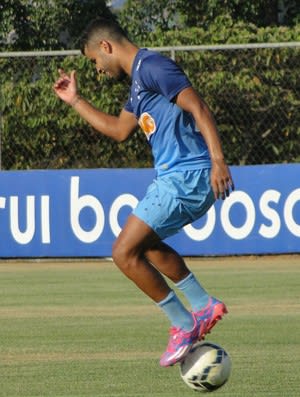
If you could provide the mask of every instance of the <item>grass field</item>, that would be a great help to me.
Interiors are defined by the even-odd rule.
[[[0,293],[1,297],[0,316],[0,397],[54,396],[59,397],[87,396],[120,397],[185,397],[198,395],[183,383],[179,375],[178,366],[164,369],[159,367],[158,360],[166,345],[169,324],[159,309],[122,275],[111,262],[99,261],[81,262],[32,262],[28,261],[20,262],[0,261]],[[300,397],[300,256],[279,256],[275,257],[259,257],[196,259],[186,260],[191,268],[200,279],[210,293],[224,300],[228,306],[230,313],[217,325],[208,339],[225,347],[231,356],[233,364],[232,375],[227,385],[215,392],[215,396],[240,397]]]

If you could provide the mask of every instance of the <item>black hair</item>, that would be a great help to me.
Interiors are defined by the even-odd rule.
[[[85,50],[89,43],[94,39],[94,40],[98,39],[99,41],[105,39],[111,39],[116,41],[120,41],[125,38],[129,39],[125,31],[119,24],[115,19],[99,17],[92,20],[88,25],[84,31],[81,37],[81,41],[80,45],[82,54],[85,54]]]

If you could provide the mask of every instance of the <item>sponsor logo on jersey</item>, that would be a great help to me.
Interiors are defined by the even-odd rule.
[[[155,121],[151,115],[149,113],[145,112],[141,114],[141,115],[138,122],[140,126],[145,134],[148,140],[149,140],[151,135],[156,132],[156,126]]]

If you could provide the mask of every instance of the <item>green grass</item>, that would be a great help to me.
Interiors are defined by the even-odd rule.
[[[186,386],[180,378],[178,366],[165,369],[159,367],[158,360],[166,345],[169,324],[159,309],[132,284],[109,262],[23,262],[0,261],[0,396],[7,397],[73,397],[77,396],[130,397],[186,397],[197,395]],[[279,257],[194,259],[187,261],[209,292],[226,301],[230,312],[216,327],[208,339],[225,347],[231,356],[233,364],[232,374],[228,383],[213,395],[232,397],[298,397],[300,373],[300,256],[277,256]]]

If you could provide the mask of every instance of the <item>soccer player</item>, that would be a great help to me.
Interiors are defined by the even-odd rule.
[[[165,367],[173,365],[183,359],[197,340],[201,340],[227,311],[224,303],[209,295],[175,250],[162,241],[166,238],[177,233],[181,228],[204,215],[218,198],[225,199],[233,188],[233,181],[224,157],[214,118],[206,103],[200,97],[183,71],[174,61],[157,53],[135,45],[115,21],[98,18],[90,23],[83,35],[82,48],[83,54],[94,63],[98,72],[116,79],[121,79],[128,74],[131,78],[131,87],[128,100],[118,116],[109,115],[94,107],[78,93],[75,70],[68,74],[60,69],[60,75],[53,87],[57,96],[71,106],[80,116],[101,133],[119,142],[126,140],[133,131],[140,126],[151,146],[157,176],[149,187],[145,196],[133,211],[115,242],[112,251],[113,260],[120,270],[160,307],[170,320],[171,325],[169,341],[166,350],[160,360],[160,364]],[[192,309],[187,309],[166,281],[165,276],[170,279],[178,289],[182,291]]]

